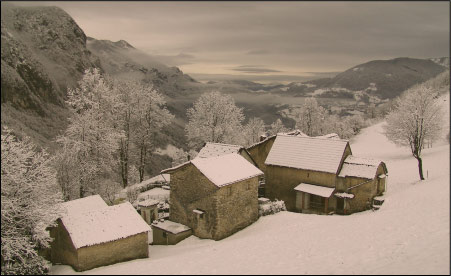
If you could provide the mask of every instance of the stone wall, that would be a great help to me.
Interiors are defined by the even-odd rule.
[[[216,230],[213,236],[213,239],[218,240],[227,237],[251,224],[258,219],[258,177],[254,177],[249,179],[228,185],[217,191],[217,223]]]
[[[263,142],[260,144],[253,147],[247,149],[253,159],[257,165],[258,168],[266,174],[266,166],[264,163],[270,151],[275,140],[275,137],[268,139]]]
[[[59,218],[57,221],[57,226],[50,229],[50,236],[53,240],[50,245],[50,261],[54,264],[65,264],[70,265],[74,267],[78,266],[78,254],[76,249],[72,242],[72,241],[68,232],[64,226],[64,225]]]
[[[97,267],[140,258],[148,258],[148,232],[144,232],[139,234],[122,239],[105,243],[85,247],[78,249],[78,266],[74,267],[76,271],[83,271]]]
[[[186,225],[193,229],[194,235],[201,238],[211,238],[216,224],[216,206],[215,193],[219,188],[212,183],[191,163],[171,173],[170,211],[170,220],[176,222]],[[199,218],[197,214],[192,211],[199,208],[205,212],[203,218]]]
[[[329,187],[335,187],[336,175],[331,173],[320,172],[276,166],[269,165],[267,166],[266,181],[266,196],[272,200],[278,199],[284,201],[288,211],[296,211],[296,191],[293,189],[301,183],[304,183]]]

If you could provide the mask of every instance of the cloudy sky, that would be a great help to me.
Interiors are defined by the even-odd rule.
[[[298,76],[303,77],[342,71],[354,66],[371,60],[404,57],[424,58],[449,56],[450,15],[448,2],[415,1],[411,2],[286,2],[275,1],[255,2],[189,2],[70,2],[34,2],[33,4],[57,5],[70,14],[89,37],[116,41],[122,39],[141,50],[172,66],[179,66],[184,72],[200,79],[238,75],[251,80],[291,80]]]

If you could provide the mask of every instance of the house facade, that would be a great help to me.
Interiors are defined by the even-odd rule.
[[[50,256],[50,261],[54,264],[63,264],[70,265],[77,271],[83,271],[97,267],[138,258],[148,258],[148,234],[150,228],[134,209],[129,202],[108,207],[98,195],[71,201],[72,202],[63,203],[63,207],[67,210],[66,214],[57,220],[57,226],[50,229],[50,236],[54,239],[51,243]]]
[[[219,240],[228,236],[251,224],[258,219],[258,179],[263,173],[242,156],[235,153],[206,158],[197,158],[173,168],[162,171],[171,174],[170,209],[170,220],[188,226],[193,230],[193,234],[198,237]]]

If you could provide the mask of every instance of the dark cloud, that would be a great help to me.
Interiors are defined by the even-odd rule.
[[[229,70],[237,71],[245,73],[267,73],[282,72],[282,71],[271,69],[266,68],[254,65],[242,65],[234,68],[232,68]]]

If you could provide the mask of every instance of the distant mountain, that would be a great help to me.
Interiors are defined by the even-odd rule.
[[[101,66],[108,74],[118,78],[131,79],[139,80],[153,85],[155,89],[168,96],[174,97],[195,91],[194,87],[199,83],[188,75],[183,73],[178,67],[169,67],[156,61],[153,57],[137,49],[124,40],[114,42],[107,40],[99,40],[89,37],[87,40],[87,49],[100,59]]]
[[[299,96],[309,96],[339,98],[364,98],[368,101],[369,98],[377,99],[381,100],[392,99],[398,96],[405,90],[415,84],[423,82],[443,72],[447,68],[429,59],[397,58],[389,60],[376,60],[355,66],[337,75],[333,78],[325,78],[306,82],[289,84],[286,88],[282,88],[282,92]]]

